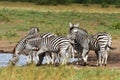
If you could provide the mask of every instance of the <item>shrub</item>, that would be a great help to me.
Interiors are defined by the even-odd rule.
[[[116,30],[120,29],[120,22],[114,22],[116,23],[112,23],[112,26],[111,24],[110,29],[115,29]]]
[[[118,4],[115,5],[116,8],[120,8],[120,5]]]
[[[108,8],[110,6],[106,3],[102,3],[101,6],[103,8]]]
[[[62,4],[67,4],[73,1],[71,0],[37,0],[36,3],[41,5],[45,5],[49,4],[53,5]]]
[[[116,8],[120,8],[120,0],[116,0],[115,5]]]

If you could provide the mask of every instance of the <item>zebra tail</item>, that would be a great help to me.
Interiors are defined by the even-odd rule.
[[[108,49],[109,48],[112,50],[118,49],[114,47],[112,47],[108,45]]]

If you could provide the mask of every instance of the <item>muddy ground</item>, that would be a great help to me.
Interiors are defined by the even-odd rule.
[[[119,68],[120,70],[120,41],[118,40],[113,40],[112,47],[118,48],[114,50],[113,50],[109,53],[108,62],[107,66],[112,67]],[[0,52],[10,52],[11,53],[16,44],[14,43],[15,44],[8,42],[10,41],[0,40]],[[92,51],[90,51],[88,61],[91,66],[95,66],[96,62],[96,56],[94,52]]]

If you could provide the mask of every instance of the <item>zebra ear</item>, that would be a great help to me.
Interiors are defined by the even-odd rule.
[[[79,23],[78,22],[75,26],[75,27],[79,27]]]
[[[70,28],[74,25],[70,22],[69,25]]]

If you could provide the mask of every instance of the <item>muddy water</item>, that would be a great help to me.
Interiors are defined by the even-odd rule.
[[[12,54],[8,53],[7,54],[5,53],[0,53],[0,67],[4,67],[8,66],[9,60],[12,58]],[[16,65],[18,66],[22,66],[26,64],[27,58],[29,56],[21,55],[20,54],[20,58]],[[45,64],[46,63],[45,58],[42,63],[43,64]],[[71,62],[72,62],[72,59],[68,60]],[[34,59],[35,64],[36,62],[36,60]],[[77,61],[77,59],[74,60]]]

